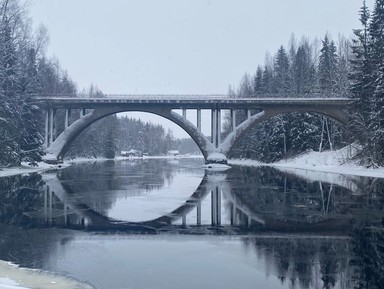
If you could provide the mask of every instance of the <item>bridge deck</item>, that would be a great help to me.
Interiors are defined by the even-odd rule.
[[[335,107],[335,106],[344,107],[353,103],[353,100],[348,98],[326,98],[322,97],[310,98],[283,98],[279,97],[259,98],[232,98],[220,96],[168,96],[161,95],[157,96],[129,96],[111,96],[100,98],[78,97],[35,97],[34,102],[39,105],[44,107],[65,108],[92,108],[114,106],[145,106],[170,107],[174,109],[179,109],[183,108],[188,109],[199,108],[203,109],[205,108],[209,109],[216,108],[225,109],[234,108],[253,108],[270,106],[289,106],[289,105],[310,107],[308,106],[325,106],[329,105]]]

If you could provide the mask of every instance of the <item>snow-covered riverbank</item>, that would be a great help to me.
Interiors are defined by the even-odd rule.
[[[0,177],[12,176],[13,175],[26,174],[38,172],[43,172],[43,171],[60,169],[70,165],[70,164],[67,163],[55,165],[49,164],[42,162],[40,162],[36,167],[32,167],[28,165],[23,163],[20,167],[2,168],[0,168]]]
[[[104,161],[109,160],[105,158],[79,158],[71,160],[66,160],[61,164],[52,165],[54,164],[48,164],[44,162],[39,162],[36,167],[32,167],[25,163],[24,163],[19,167],[4,168],[0,168],[0,177],[12,176],[13,175],[26,174],[38,172],[43,172],[49,170],[55,170],[62,169],[71,165],[75,163],[87,162]],[[113,160],[125,160],[146,159],[170,159],[193,158],[203,158],[203,155],[184,155],[182,156],[156,156],[134,157],[117,157]]]
[[[292,159],[283,160],[276,163],[267,164],[256,161],[240,159],[230,160],[229,163],[234,165],[257,166],[270,166],[285,169],[297,169],[311,171],[316,171],[328,173],[362,176],[375,177],[384,178],[384,168],[367,168],[360,166],[350,158],[357,153],[358,148],[352,146],[348,146],[339,150],[321,152],[308,152]]]
[[[366,168],[357,164],[355,161],[351,161],[351,157],[356,154],[358,149],[352,146],[348,146],[339,150],[319,152],[308,152],[297,157],[280,161],[276,163],[267,164],[252,160],[244,159],[236,159],[228,160],[229,164],[249,166],[271,166],[279,168],[292,169],[296,169],[350,175],[376,177],[384,178],[384,168]],[[0,177],[36,172],[41,172],[53,169],[60,169],[69,166],[74,163],[93,161],[103,161],[107,159],[82,159],[77,159],[65,161],[64,164],[54,165],[43,163],[39,163],[37,167],[31,167],[26,164],[24,164],[20,167],[0,169]],[[176,158],[202,158],[202,155],[189,155],[187,156],[177,156]],[[173,156],[152,156],[144,158],[161,158],[176,159]],[[133,159],[144,159],[141,157],[129,158],[125,157],[118,157],[114,160]]]
[[[33,269],[21,268],[16,265],[6,262],[0,260],[0,289],[23,289],[34,288],[49,289],[53,288],[58,289],[90,289],[94,288],[91,285],[84,283],[62,276],[56,274]]]

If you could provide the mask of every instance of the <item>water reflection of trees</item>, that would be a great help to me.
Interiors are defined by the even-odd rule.
[[[383,191],[384,182],[382,181],[370,186],[363,192],[362,191],[354,192],[347,188],[337,185],[315,180],[308,180],[291,174],[283,173],[271,167],[238,167],[228,172],[228,179],[232,186],[232,193],[238,197],[257,213],[263,215],[270,220],[279,220],[287,223],[294,224],[299,228],[301,223],[312,224],[324,222],[328,220],[336,220],[354,226],[358,223],[362,224],[373,221],[380,217],[384,203],[383,195]],[[368,178],[362,178],[362,183],[366,183]],[[357,188],[362,186],[353,186]],[[293,227],[287,227],[289,230]]]
[[[362,229],[356,230],[352,236],[352,251],[355,258],[350,262],[350,266],[353,268],[354,272],[353,280],[355,285],[354,288],[361,288],[378,289],[383,288],[384,284],[384,222],[382,221],[377,226],[371,227],[367,227]]]
[[[41,191],[44,185],[40,174],[30,174],[28,175],[19,175],[0,178],[0,256],[0,260],[7,260],[24,266],[41,268],[44,262],[44,256],[48,254],[52,249],[52,244],[54,244],[57,237],[56,233],[50,232],[42,233],[41,230],[37,231],[25,230],[25,227],[30,227],[30,220],[25,213],[37,210],[36,205],[39,205],[42,195]],[[21,225],[24,227],[17,227]]]
[[[33,210],[33,206],[40,197],[40,191],[44,184],[41,179],[41,175],[37,174],[31,174],[27,175],[19,175],[7,177],[0,177],[0,222],[11,224],[20,224],[26,219],[24,213],[27,210]]]
[[[266,262],[267,274],[276,276],[283,283],[289,284],[289,289],[320,288],[359,289],[363,288],[372,289],[378,289],[383,288],[384,280],[384,226],[379,228],[359,230],[354,232],[349,238],[310,236],[304,236],[254,237],[243,238],[244,246]]]
[[[306,238],[295,237],[245,238],[243,241],[245,246],[254,250],[257,255],[262,259],[266,260],[269,271],[268,273],[274,275],[279,278],[281,282],[289,284],[289,288],[343,288],[347,289],[354,288],[352,277],[354,273],[349,264],[351,260],[350,241],[345,239],[329,238],[318,238],[309,236]]]

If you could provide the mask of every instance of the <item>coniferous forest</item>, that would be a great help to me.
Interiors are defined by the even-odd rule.
[[[268,96],[289,97],[349,97],[356,100],[354,107],[350,110],[351,118],[347,126],[343,127],[336,122],[319,115],[304,113],[295,113],[277,116],[255,127],[243,138],[237,142],[231,153],[230,157],[239,157],[252,158],[267,162],[272,162],[291,157],[309,150],[319,151],[339,148],[348,144],[356,142],[362,146],[362,153],[358,156],[362,164],[369,166],[382,166],[384,162],[384,57],[384,0],[376,0],[371,12],[364,0],[358,14],[361,26],[353,31],[351,39],[338,35],[336,42],[327,32],[321,40],[311,40],[305,37],[298,41],[293,34],[287,47],[281,46],[273,56],[267,54],[265,64],[258,66],[254,75],[245,74],[236,90],[230,86],[229,95],[236,97],[263,97]],[[230,126],[228,122],[224,133],[228,134]],[[245,114],[238,118],[245,119]]]
[[[297,155],[309,150],[319,151],[336,149],[354,142],[359,143],[363,148],[360,158],[363,164],[370,166],[384,166],[384,32],[384,0],[376,0],[374,6],[369,8],[363,0],[361,10],[355,13],[359,17],[361,25],[354,30],[350,38],[341,35],[335,36],[325,33],[321,39],[303,37],[298,39],[292,34],[287,46],[281,45],[273,55],[267,54],[265,63],[256,67],[254,74],[245,74],[237,88],[230,87],[228,95],[234,97],[350,97],[356,100],[349,123],[346,128],[324,116],[306,113],[294,113],[277,116],[253,128],[238,142],[230,153],[230,157],[240,157],[257,159],[266,162],[272,162]],[[17,166],[24,161],[34,166],[43,156],[44,113],[30,101],[34,95],[59,95],[74,96],[83,95],[105,97],[93,84],[87,89],[80,90],[65,70],[61,68],[58,60],[47,55],[47,47],[49,40],[48,31],[43,25],[34,30],[25,2],[17,0],[0,0],[0,167]],[[120,150],[139,149],[150,154],[162,154],[171,149],[185,148],[185,152],[197,149],[186,141],[175,140],[170,132],[159,126],[124,117],[110,116],[96,123],[77,138],[69,153],[70,157],[84,156],[113,158]],[[230,126],[228,121],[224,127],[223,135],[229,133]],[[247,116],[237,113],[238,122]],[[65,117],[58,112],[58,118]]]

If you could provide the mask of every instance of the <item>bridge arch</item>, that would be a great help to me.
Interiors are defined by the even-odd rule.
[[[244,121],[234,130],[227,136],[222,145],[222,152],[226,155],[240,138],[253,127],[276,116],[285,114],[290,113],[312,113],[325,116],[326,117],[334,120],[339,123],[343,126],[347,125],[349,118],[348,114],[342,110],[332,107],[328,108],[320,107],[315,106],[311,109],[294,106],[289,106],[285,107],[266,107],[260,112],[248,117],[248,119]]]
[[[171,121],[183,129],[195,142],[201,151],[204,157],[206,158],[210,152],[214,150],[212,143],[189,121],[185,118],[174,112],[170,109],[136,109],[138,108],[130,109],[126,107],[122,108],[117,108],[113,107],[111,108],[96,108],[73,123],[62,132],[52,143],[47,149],[48,155],[48,159],[63,159],[73,141],[88,127],[97,121],[110,115],[123,112],[144,112],[158,115]]]

